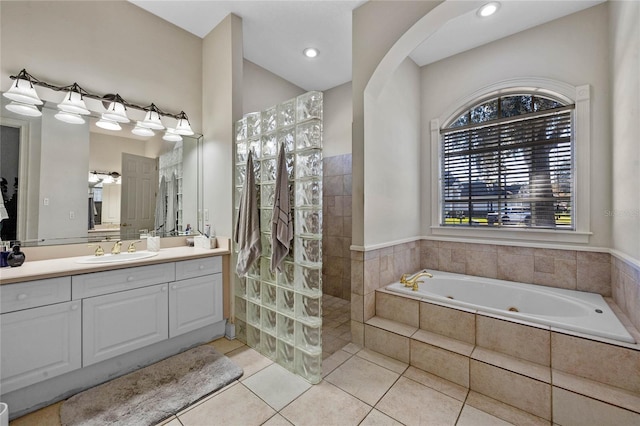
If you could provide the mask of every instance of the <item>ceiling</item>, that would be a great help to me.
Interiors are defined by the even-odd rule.
[[[202,0],[194,1],[159,0],[128,0],[132,3],[198,36],[203,38],[231,12],[243,18],[243,51],[246,59],[306,90],[326,90],[351,80],[352,10],[363,4],[364,0],[300,0],[278,1],[245,0],[225,1]],[[489,18],[479,19],[473,10],[449,22],[410,55],[415,62],[421,66],[593,6],[607,0],[552,0],[548,1],[532,0],[502,0],[499,11]],[[305,58],[302,53],[307,46],[319,48],[320,54],[314,59]]]

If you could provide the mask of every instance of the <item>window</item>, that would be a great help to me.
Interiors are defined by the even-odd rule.
[[[464,226],[575,230],[574,191],[574,116],[574,105],[568,105],[550,97],[527,94],[509,94],[484,101],[466,110],[441,131],[441,180],[441,226],[459,227]]]

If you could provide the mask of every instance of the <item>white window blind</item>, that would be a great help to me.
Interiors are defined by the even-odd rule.
[[[442,225],[459,226],[521,227],[574,230],[573,139],[573,105],[555,107],[541,111],[529,112],[502,112],[500,106],[505,105],[504,99],[497,99],[471,109],[455,121],[450,128],[441,130],[442,145],[441,158],[441,191]]]

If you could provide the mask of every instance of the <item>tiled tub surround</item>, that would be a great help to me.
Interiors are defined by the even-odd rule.
[[[554,420],[558,424],[639,424],[640,351],[638,346],[613,344],[567,335],[548,328],[510,322],[469,311],[445,308],[450,318],[441,319],[421,313],[425,302],[411,301],[418,309],[407,309],[403,302],[410,299],[394,296],[403,303],[387,310],[394,313],[389,317],[382,305],[376,303],[376,290],[398,280],[403,273],[413,272],[423,268],[601,293],[626,327],[637,329],[630,332],[640,342],[640,268],[615,256],[605,253],[422,240],[365,252],[351,251],[352,269],[351,320],[352,342],[380,351],[397,359],[416,362],[426,369],[438,359],[456,360],[463,373],[448,365],[439,367],[440,373],[464,383],[465,376],[473,390],[481,386],[488,372],[516,380],[548,394],[538,401],[527,402],[524,407]],[[543,330],[544,342],[532,346],[543,349],[550,363],[518,358],[517,352],[507,353],[485,347],[475,331],[478,324],[486,318],[498,320],[503,327],[526,327],[521,330]],[[504,396],[516,395],[525,402],[530,391],[503,388]],[[420,363],[418,353],[431,353],[432,360]],[[501,398],[499,391],[494,391],[492,398]],[[536,353],[535,349],[529,348],[524,353]],[[488,363],[485,354],[496,361]],[[571,370],[568,365],[572,365],[580,371]],[[426,343],[436,341],[440,346]],[[586,360],[576,362],[582,356]]]
[[[364,323],[364,340],[366,348],[376,351],[536,416],[541,423],[551,422],[562,425],[605,424],[640,424],[640,345],[617,344],[607,341],[598,341],[547,327],[435,303],[422,301],[406,296],[400,296],[381,289],[376,292],[375,315]]]
[[[323,293],[350,301],[351,291],[351,265],[350,261],[351,229],[352,216],[351,211],[352,202],[351,193],[352,159],[351,154],[328,157],[323,159],[323,261],[322,281],[323,285]]]

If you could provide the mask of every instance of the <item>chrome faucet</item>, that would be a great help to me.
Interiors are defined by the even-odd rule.
[[[127,251],[129,253],[134,253],[136,250],[135,244],[141,242],[139,239],[138,241],[134,241],[129,244]]]
[[[118,240],[114,245],[111,250],[111,254],[114,255],[120,254],[121,250],[122,241],[120,240]]]
[[[418,291],[419,283],[424,282],[418,278],[426,277],[433,278],[433,275],[425,270],[423,270],[409,277],[408,274],[404,274],[401,276],[400,283],[405,285],[405,287],[411,287],[413,291]]]

